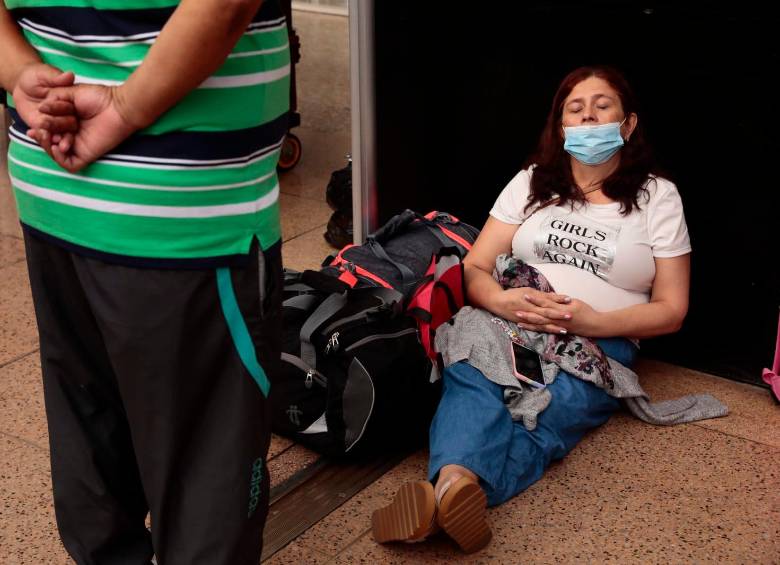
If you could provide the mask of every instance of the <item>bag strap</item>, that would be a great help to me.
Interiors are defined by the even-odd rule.
[[[285,284],[284,289],[285,291],[305,293],[315,291],[316,289],[306,284],[302,283],[294,283],[292,284]]]
[[[444,224],[456,224],[461,222],[456,217],[449,214],[433,211],[425,215],[418,215],[417,220],[423,222],[437,237],[442,242],[444,247],[451,247],[453,242],[457,243],[467,251],[471,249],[472,243],[468,241],[459,235],[447,228]],[[442,221],[437,221],[437,219],[442,219]]]
[[[385,242],[399,234],[407,230],[409,225],[420,215],[408,208],[402,212],[394,216],[369,236],[370,237],[380,242]]]
[[[299,336],[301,345],[300,358],[311,367],[316,367],[316,351],[311,341],[311,337],[315,330],[344,307],[347,302],[347,296],[345,292],[344,294],[333,294],[324,300],[322,304],[311,314],[301,328]]]
[[[302,294],[300,295],[291,297],[283,301],[283,307],[295,308],[296,309],[306,311],[310,310],[320,299],[318,296],[311,294]]]
[[[394,289],[380,288],[367,288],[355,291],[332,295],[325,299],[307,319],[302,326],[299,334],[301,346],[300,358],[311,367],[316,367],[316,350],[312,342],[312,335],[327,321],[332,318],[348,304],[350,297],[365,294],[379,299],[379,304],[373,305],[351,314],[345,319],[354,320],[366,319],[375,314],[394,306],[400,309],[404,295]]]
[[[435,236],[443,247],[448,247],[452,246],[453,240],[447,236],[443,230],[438,226],[426,221],[424,224],[431,234]]]
[[[438,254],[433,257],[424,279],[424,283],[420,285],[411,299],[407,308],[407,314],[411,316],[417,320],[421,342],[429,358],[435,363],[439,362],[434,343],[434,334],[439,325],[443,323],[442,314],[446,312],[450,316],[456,313],[465,301],[465,291],[462,286],[464,278],[462,270],[463,266],[459,254],[455,248],[450,247],[444,249]],[[451,275],[453,269],[461,270],[456,276]],[[446,304],[440,302],[442,296]]]
[[[370,236],[366,239],[366,245],[371,252],[380,259],[390,263],[401,273],[403,286],[406,287],[406,286],[413,283],[416,279],[415,275],[411,269],[405,265],[394,260],[389,256],[380,243]]]
[[[368,278],[381,286],[390,289],[394,288],[389,283],[377,275],[349,261],[343,257],[344,252],[356,246],[355,244],[349,244],[342,249],[330,262],[328,266],[337,267],[341,270],[340,276],[336,280],[345,285],[345,287],[354,288],[359,281],[356,277],[355,274]]]
[[[349,285],[339,279],[321,272],[312,270],[305,270],[301,276],[301,282],[312,289],[318,291],[329,294],[340,294],[345,292],[350,288]]]

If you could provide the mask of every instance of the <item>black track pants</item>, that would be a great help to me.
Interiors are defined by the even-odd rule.
[[[29,235],[25,236],[30,277],[40,335],[45,400],[50,439],[53,488],[57,523],[65,548],[79,565],[148,564],[154,552],[160,565],[257,565],[260,558],[263,526],[267,514],[269,479],[265,464],[270,438],[270,420],[263,389],[265,375],[279,359],[281,275],[280,243],[262,253],[254,246],[248,267],[204,270],[160,270],[125,267],[84,257]],[[151,512],[151,536],[144,525],[146,513]]]

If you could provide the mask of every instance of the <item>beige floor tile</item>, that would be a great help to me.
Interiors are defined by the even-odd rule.
[[[0,432],[6,433],[34,444],[44,451],[48,451],[48,434],[44,404],[39,355],[35,352],[17,361],[8,364],[0,368]]]
[[[24,242],[20,238],[0,234],[0,269],[12,265],[21,261],[25,260],[25,253]]]
[[[326,224],[332,212],[324,202],[282,193],[280,199],[282,234],[283,241],[287,241]]]
[[[26,262],[19,262],[10,266],[0,269],[0,334],[0,366],[31,352],[38,348],[38,337],[36,324],[29,285]]]
[[[421,451],[411,456],[348,501],[295,540],[309,548],[328,555],[335,556],[364,534],[370,527],[370,521],[373,511],[387,504],[396,492],[400,484],[406,481],[425,479],[427,464],[427,451]]]
[[[4,149],[0,153],[0,234],[21,239],[22,233],[16,209],[16,204],[7,174],[6,163],[6,153]]]
[[[730,412],[727,417],[702,421],[695,424],[699,426],[780,448],[780,410],[767,389],[738,382],[657,361],[643,361],[636,367],[643,386],[653,401],[668,399],[690,394],[708,392],[726,404]]]
[[[320,229],[316,229],[283,244],[282,253],[283,259],[283,263],[286,268],[302,271],[306,269],[319,269],[322,261],[330,255],[334,254],[338,251],[333,248],[324,240],[323,235],[325,231],[325,226],[321,226]]]
[[[284,451],[293,445],[292,441],[286,438],[273,434],[271,438],[271,442],[267,459],[270,460],[277,456]]]
[[[282,483],[297,472],[307,467],[313,463],[319,458],[318,454],[300,445],[295,445],[274,458],[269,460],[267,465],[269,470],[272,488]]]
[[[313,128],[302,126],[292,131],[301,139],[302,149],[302,156],[298,165],[290,171],[280,174],[280,190],[284,193],[325,201],[327,187],[331,173],[346,166],[348,162],[346,156],[350,151],[350,133],[346,131],[330,133],[322,133]],[[313,120],[319,119],[312,116]]]
[[[293,26],[301,39],[301,60],[296,66],[296,78],[298,109],[301,114],[302,125],[312,127],[324,133],[330,133],[350,129],[349,43],[348,30],[349,23],[348,18],[335,16],[326,16],[295,11],[292,18]]]
[[[277,565],[317,565],[326,563],[332,560],[332,556],[328,556],[306,547],[296,541],[293,541],[270,558],[263,562],[264,564]]]
[[[18,222],[18,216],[16,212],[16,206],[7,172],[7,129],[8,125],[6,119],[4,108],[0,107],[0,234],[13,236],[19,238],[21,237],[21,229]]]
[[[0,562],[4,565],[63,565],[71,563],[59,539],[54,516],[47,455],[43,451],[0,434]]]
[[[296,69],[298,111],[301,117],[301,126],[291,131],[301,140],[302,154],[300,162],[293,170],[281,175],[281,188],[282,192],[324,201],[326,187],[332,172],[347,165],[346,154],[350,153],[351,146],[348,19],[343,17],[317,15],[296,11],[293,16],[293,24],[301,38],[302,58]]]
[[[612,560],[618,562],[666,563],[670,562],[769,563],[778,555],[779,493],[772,477],[780,450],[694,426],[653,427],[621,414],[588,438],[563,461],[551,467],[544,479],[514,499],[490,512],[496,538],[505,542],[504,550],[491,549],[499,559],[519,550],[526,552],[529,558],[559,562]]]
[[[671,563],[696,562],[725,563],[773,563],[780,554],[780,502],[776,468],[780,450],[692,425],[663,428],[647,425],[622,414],[583,441],[564,461],[552,465],[543,479],[512,500],[488,512],[495,536],[489,547],[473,556],[462,556],[447,539],[435,539],[422,544],[378,546],[368,533],[338,556],[338,563],[516,563],[519,555],[527,563]],[[310,539],[301,538],[301,542],[316,548]]]

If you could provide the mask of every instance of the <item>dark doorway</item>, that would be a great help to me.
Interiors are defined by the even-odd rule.
[[[376,3],[377,181],[380,222],[407,206],[419,210],[444,209],[480,226],[499,192],[519,169],[535,145],[556,86],[568,71],[585,63],[607,63],[624,70],[644,106],[641,115],[662,166],[680,188],[694,248],[691,309],[683,331],[673,336],[645,341],[643,354],[739,380],[759,383],[761,367],[771,362],[780,297],[777,177],[778,137],[772,130],[780,120],[778,93],[769,87],[780,67],[777,36],[779,22],[775,9],[752,1],[720,6],[622,2],[493,2],[458,5],[440,2]]]

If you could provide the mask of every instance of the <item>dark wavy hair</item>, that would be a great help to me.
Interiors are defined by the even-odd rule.
[[[623,75],[615,69],[607,66],[586,66],[575,69],[564,78],[557,91],[536,151],[526,163],[526,167],[535,164],[531,180],[529,201],[526,207],[526,211],[537,203],[547,203],[557,195],[559,206],[571,202],[584,202],[585,198],[577,187],[572,174],[569,155],[563,150],[564,141],[561,124],[564,101],[578,83],[591,77],[603,78],[617,93],[626,116],[637,112],[638,105],[634,93]],[[602,193],[621,204],[621,213],[626,216],[635,208],[639,208],[638,200],[640,192],[646,192],[645,185],[650,175],[656,173],[656,166],[652,152],[645,139],[641,120],[639,121],[628,142],[620,149],[620,161],[616,170],[603,181]]]

